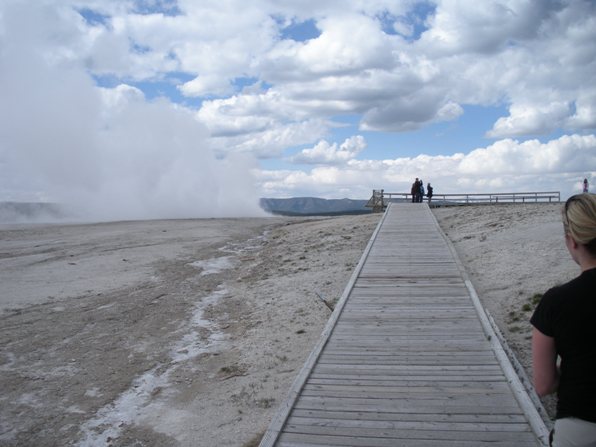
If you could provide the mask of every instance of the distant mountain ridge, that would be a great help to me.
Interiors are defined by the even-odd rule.
[[[260,206],[266,211],[275,214],[292,216],[311,215],[331,215],[354,214],[361,214],[370,213],[372,209],[364,207],[369,200],[339,199],[326,199],[311,197],[297,197],[284,199],[268,198],[264,198],[260,199]]]

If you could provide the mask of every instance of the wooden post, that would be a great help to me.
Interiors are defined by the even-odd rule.
[[[364,206],[371,208],[373,212],[383,212],[385,207],[384,200],[384,190],[382,189],[380,190],[373,190],[373,193],[367,204]]]

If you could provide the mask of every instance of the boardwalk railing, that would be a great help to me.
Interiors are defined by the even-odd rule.
[[[542,202],[555,203],[560,202],[560,192],[552,191],[548,192],[523,192],[501,193],[482,193],[460,194],[434,194],[432,197],[432,202],[437,205],[481,204],[514,203],[527,203]],[[412,201],[412,193],[391,193],[382,191],[382,200],[386,203],[391,202]],[[429,200],[425,196],[424,201]]]

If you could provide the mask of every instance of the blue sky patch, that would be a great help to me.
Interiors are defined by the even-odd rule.
[[[321,35],[321,31],[316,27],[316,21],[313,19],[302,22],[292,22],[292,24],[286,27],[281,29],[281,37],[284,39],[290,39],[299,42],[317,38]]]
[[[176,0],[135,0],[134,5],[134,11],[135,13],[144,15],[160,13],[167,16],[176,16],[182,14],[179,8]]]
[[[429,2],[421,2],[416,4],[414,8],[406,15],[406,22],[411,25],[413,33],[408,38],[408,40],[414,41],[419,39],[424,32],[428,29],[427,22],[429,18],[435,14],[436,10],[436,5]]]
[[[110,16],[102,14],[87,8],[83,8],[76,11],[84,18],[88,25],[95,26],[101,25],[104,26],[109,26],[110,20]]]

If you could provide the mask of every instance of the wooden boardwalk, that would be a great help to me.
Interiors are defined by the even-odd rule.
[[[262,440],[261,446],[458,446],[546,446],[546,429],[498,343],[474,292],[451,245],[444,236],[427,204],[390,204],[378,226],[317,345],[308,359]]]

